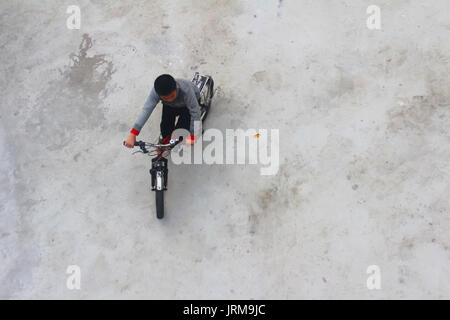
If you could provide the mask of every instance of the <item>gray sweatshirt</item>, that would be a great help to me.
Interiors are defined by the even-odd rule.
[[[177,92],[177,97],[171,102],[164,101],[163,103],[172,107],[180,107],[178,108],[187,107],[191,115],[190,130],[191,135],[196,135],[199,133],[194,132],[194,121],[200,121],[201,109],[198,101],[200,97],[200,92],[197,86],[193,82],[186,80],[177,78],[174,80],[178,83]],[[142,111],[130,132],[138,135],[158,103],[161,99],[153,87],[145,103]]]

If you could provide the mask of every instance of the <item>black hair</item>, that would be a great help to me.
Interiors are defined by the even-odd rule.
[[[157,77],[154,83],[154,87],[156,91],[159,96],[165,96],[176,90],[176,82],[174,78],[170,75],[168,74],[164,74]]]

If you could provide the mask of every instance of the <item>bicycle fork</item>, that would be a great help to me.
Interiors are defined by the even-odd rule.
[[[152,191],[161,190],[167,190],[168,170],[167,163],[168,165],[168,160],[165,158],[160,158],[156,157],[152,159],[152,169],[150,169],[151,181],[151,189]]]

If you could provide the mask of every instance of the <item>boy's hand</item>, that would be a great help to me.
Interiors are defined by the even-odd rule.
[[[130,134],[125,142],[125,146],[129,148],[134,148],[134,144],[136,140],[136,135],[135,135],[132,133],[130,133]]]
[[[186,145],[193,145],[194,143],[197,138],[197,136],[192,135],[188,135],[186,138]]]

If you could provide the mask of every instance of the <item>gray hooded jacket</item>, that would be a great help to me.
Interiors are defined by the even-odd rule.
[[[174,80],[178,83],[177,92],[177,96],[173,102],[162,102],[168,106],[181,108],[186,106],[189,110],[191,116],[190,129],[190,133],[193,135],[198,135],[198,132],[194,132],[194,121],[200,121],[201,109],[198,101],[200,97],[200,92],[197,86],[193,82],[186,80],[177,78]],[[131,131],[131,132],[138,136],[142,128],[161,99],[153,87],[147,99],[141,112]]]

